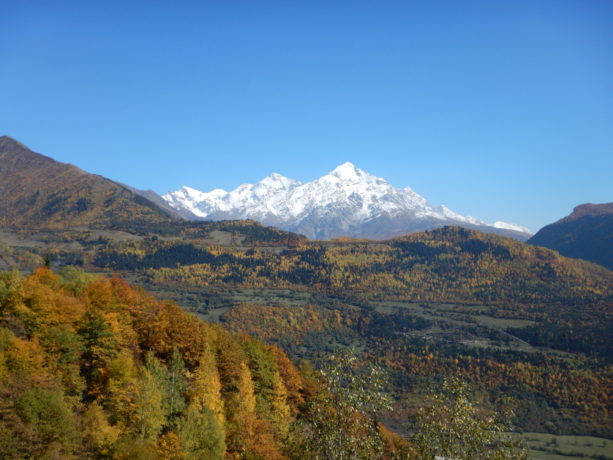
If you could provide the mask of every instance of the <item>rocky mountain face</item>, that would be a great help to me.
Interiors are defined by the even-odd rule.
[[[62,229],[74,226],[93,226],[101,228],[115,227],[129,221],[132,225],[145,225],[173,221],[170,213],[122,185],[100,176],[87,173],[72,165],[59,162],[40,154],[34,152],[9,136],[1,136],[0,141],[0,205],[0,227],[19,229]]]
[[[603,204],[583,204],[576,207],[570,215],[552,224],[546,226],[537,232],[533,237],[529,239],[528,243],[557,250],[565,256],[579,258],[595,262],[613,270],[613,202]]]
[[[443,206],[433,206],[410,188],[397,189],[383,179],[370,174],[349,163],[344,163],[328,174],[312,182],[304,183],[273,173],[255,184],[244,184],[229,192],[219,189],[206,193],[187,187],[162,195],[167,203],[185,217],[210,220],[251,219],[286,230],[302,234],[313,239],[327,239],[344,236],[363,238],[385,239],[403,234],[451,225],[455,225],[508,236],[523,240],[530,236],[529,230],[518,225],[499,222],[489,224],[473,217],[462,216]]]

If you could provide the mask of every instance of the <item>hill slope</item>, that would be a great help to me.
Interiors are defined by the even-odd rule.
[[[7,136],[2,136],[0,141],[0,223],[2,227],[26,229],[61,229],[72,226],[91,226],[99,228],[121,227],[122,223],[128,221],[134,224],[148,224],[173,221],[169,213],[150,201],[132,192],[123,186],[100,176],[87,173],[72,165],[61,163],[32,151],[22,144]]]
[[[565,256],[590,260],[613,270],[613,202],[604,204],[583,204],[576,207],[570,215],[541,229],[531,238],[527,242],[534,245],[542,246],[556,250]]]
[[[310,242],[275,253],[255,248],[195,248],[185,252],[180,245],[163,240],[147,246],[131,242],[113,247],[107,246],[101,249],[93,260],[98,266],[116,269],[149,269],[150,278],[160,282],[183,283],[200,286],[229,285],[248,287],[293,288],[322,291],[364,299],[398,299],[415,301],[482,302],[499,304],[544,305],[588,305],[591,309],[598,305],[611,305],[613,301],[613,273],[595,264],[563,257],[551,250],[530,246],[512,239],[456,227],[447,227],[426,232],[413,234],[382,242],[363,240],[335,240],[327,242]],[[183,253],[189,254],[189,259],[176,259]]]
[[[96,278],[75,270],[64,271],[61,277],[46,269],[39,269],[32,275],[23,278],[15,273],[0,272],[0,458],[225,458],[259,458],[284,459],[284,437],[304,402],[305,390],[302,376],[281,351],[245,336],[235,337],[217,326],[201,322],[170,302],[161,302],[117,278]]]

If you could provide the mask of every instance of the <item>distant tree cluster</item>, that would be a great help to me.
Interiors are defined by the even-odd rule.
[[[493,304],[515,303],[526,306],[552,306],[563,308],[574,305],[591,308],[595,315],[608,311],[604,307],[613,303],[612,272],[581,261],[562,258],[556,252],[530,246],[505,238],[457,228],[447,228],[437,231],[416,234],[387,242],[308,243],[278,252],[253,248],[247,250],[210,245],[206,250],[188,243],[162,242],[150,248],[134,242],[104,249],[98,255],[95,264],[118,269],[145,269],[153,282],[202,286],[229,285],[260,288],[265,287],[314,289],[366,299],[401,299],[419,301],[475,302]]]

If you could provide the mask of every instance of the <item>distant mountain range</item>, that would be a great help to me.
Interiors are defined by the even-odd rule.
[[[219,189],[206,193],[187,187],[166,194],[162,197],[174,209],[188,219],[218,220],[251,219],[286,230],[302,234],[312,239],[328,239],[344,236],[359,238],[384,239],[408,233],[455,225],[513,237],[523,241],[531,236],[530,231],[519,225],[502,222],[487,223],[473,217],[462,216],[443,206],[433,206],[410,188],[395,188],[383,179],[368,173],[349,163],[344,163],[328,174],[312,182],[304,183],[273,173],[255,184],[244,184],[229,192]]]
[[[141,191],[36,153],[9,136],[1,136],[0,145],[0,227],[20,229],[57,230],[76,227],[127,229],[173,227],[181,220],[251,220],[316,239],[327,239],[341,236],[380,239],[446,226],[459,226],[526,240],[530,235],[528,230],[518,225],[501,222],[489,223],[455,213],[444,206],[435,206],[409,188],[397,189],[387,182],[348,163],[341,165],[330,173],[312,182],[303,183],[273,173],[256,184],[244,184],[229,193],[220,189],[205,193],[186,187],[161,197],[151,190]],[[570,257],[583,258],[613,269],[613,203],[578,205],[571,215],[545,227],[527,241],[531,244],[548,247]]]
[[[546,226],[529,239],[528,243],[557,250],[563,255],[570,257],[579,258],[595,262],[613,270],[613,202],[603,204],[583,204],[576,207],[570,215],[552,224]]]

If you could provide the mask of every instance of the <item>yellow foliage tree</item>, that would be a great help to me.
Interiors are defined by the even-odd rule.
[[[225,421],[223,400],[221,398],[221,383],[216,363],[215,356],[208,347],[201,356],[199,362],[198,366],[194,372],[189,393],[190,402],[188,407],[194,407],[200,411],[206,408],[210,409],[215,415],[215,417],[220,426],[224,426]]]

